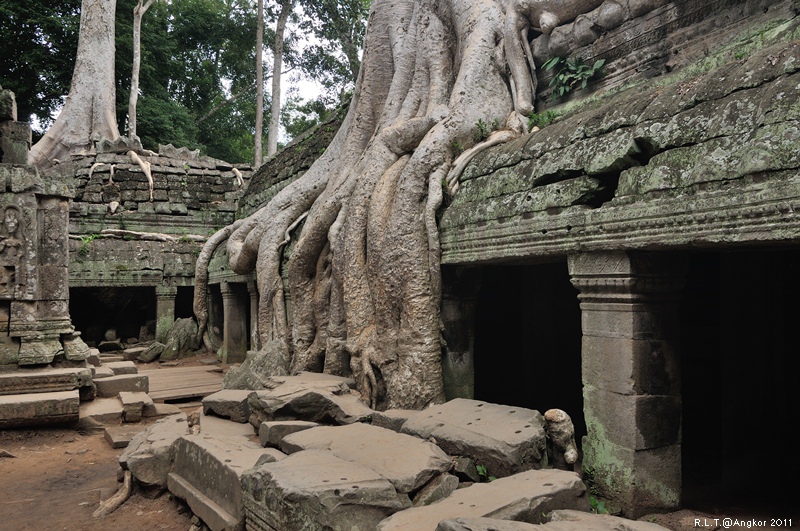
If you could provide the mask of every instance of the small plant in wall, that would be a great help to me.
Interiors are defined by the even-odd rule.
[[[591,65],[585,63],[583,59],[579,57],[575,57],[566,59],[559,57],[553,57],[547,61],[542,65],[545,71],[555,70],[555,74],[548,85],[552,88],[551,99],[556,99],[561,97],[574,89],[578,86],[582,89],[587,87],[589,81],[600,75],[600,70],[606,62],[603,58],[596,61]]]
[[[101,235],[97,234],[88,234],[80,238],[81,242],[81,245],[77,252],[81,258],[85,258],[89,254],[91,247],[93,241]]]

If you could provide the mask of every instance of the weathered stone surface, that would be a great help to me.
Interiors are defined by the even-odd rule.
[[[217,437],[234,438],[238,438],[249,441],[253,441],[257,440],[253,427],[247,423],[241,423],[217,417],[213,415],[207,415],[201,412],[198,417],[198,422],[202,434]]]
[[[68,391],[0,396],[0,428],[27,426],[55,423],[68,423],[78,421],[79,417],[79,392],[75,390]]]
[[[374,412],[362,402],[358,394],[351,390],[353,380],[330,375],[304,372],[296,376],[271,377],[268,382],[273,388],[269,390],[259,391],[250,395],[251,424],[258,428],[263,421],[278,420],[302,420],[325,423],[348,424],[369,416]]]
[[[241,480],[247,516],[248,528],[256,530],[319,530],[344,531],[373,530],[384,517],[410,506],[407,495],[399,494],[390,483],[372,470],[358,464],[338,458],[329,452],[311,450],[296,453],[279,462],[266,464],[246,472]]]
[[[143,410],[143,417],[147,418],[156,417],[162,417],[179,413],[182,412],[178,406],[172,404],[158,403],[149,404],[145,403]]]
[[[584,485],[577,474],[560,470],[546,469],[523,472],[487,483],[479,483],[463,489],[459,489],[446,499],[428,506],[409,509],[396,514],[381,522],[377,528],[381,531],[399,530],[432,531],[436,530],[438,523],[444,520],[459,517],[486,517],[535,523],[541,523],[544,519],[543,514],[558,509],[588,510],[589,506]]]
[[[248,401],[248,397],[252,391],[243,390],[224,389],[203,398],[202,402],[204,414],[210,413],[223,418],[227,418],[235,422],[245,423],[249,421],[250,412]]]
[[[18,371],[0,373],[0,395],[21,394],[33,392],[47,392],[68,391],[89,385],[93,382],[90,368],[46,368],[44,369],[22,369]]]
[[[549,522],[543,526],[542,531],[577,531],[581,530],[592,531],[615,531],[621,529],[633,531],[664,531],[666,528],[654,523],[628,519],[606,514],[596,514],[582,511],[568,510],[556,510],[549,514]]]
[[[153,361],[157,359],[162,353],[167,346],[162,343],[154,342],[147,347],[144,351],[140,353],[137,359],[142,362],[148,363]]]
[[[459,484],[459,480],[455,475],[444,473],[436,476],[432,479],[417,492],[412,501],[415,507],[426,506],[446,498],[458,489]]]
[[[480,475],[474,462],[471,458],[463,456],[458,456],[454,458],[454,468],[453,473],[461,480],[476,483],[481,481]]]
[[[327,450],[340,458],[370,468],[391,482],[399,493],[408,493],[421,487],[436,475],[448,471],[453,465],[448,456],[434,444],[421,439],[364,423],[355,423],[347,426],[322,426],[288,435],[281,443],[281,450],[290,454],[303,450]]]
[[[80,422],[82,426],[89,428],[96,427],[97,425],[112,424],[118,424],[122,421],[123,409],[121,401],[116,397],[111,398],[98,398],[90,402],[83,404],[80,409]]]
[[[472,517],[464,517],[445,520],[438,524],[435,531],[545,531],[544,525],[530,524],[531,523],[503,520],[494,518]]]
[[[126,425],[124,426],[109,426],[104,429],[104,438],[108,441],[112,448],[125,448],[135,436],[147,429],[147,427],[142,425]]]
[[[135,479],[144,485],[163,487],[167,487],[167,477],[173,462],[175,453],[173,443],[182,436],[188,434],[190,429],[184,412],[160,419],[147,429],[134,437],[119,458],[119,462],[123,469],[130,470]]]
[[[146,375],[134,374],[123,374],[98,380],[94,383],[97,387],[97,395],[101,397],[113,397],[124,391],[137,392],[149,392],[149,386],[148,378]]]
[[[318,423],[306,421],[269,421],[261,423],[258,431],[260,443],[264,446],[279,447],[281,442],[286,436],[296,432],[301,431],[319,426]]]
[[[165,347],[160,356],[161,360],[168,360],[191,356],[200,346],[200,338],[198,336],[197,322],[192,318],[176,319],[167,336],[165,342]]]
[[[455,399],[447,403],[431,407],[414,415],[403,425],[402,432],[426,439],[433,437],[438,445],[450,455],[462,455],[470,457],[477,464],[486,466],[488,475],[500,477],[533,468],[539,468],[546,463],[546,441],[543,416],[534,410],[465,399]]]
[[[105,366],[97,366],[99,367],[92,366],[91,369],[93,381],[94,380],[116,376],[113,370]]]
[[[268,452],[255,442],[226,438],[217,438],[204,434],[182,436],[175,444],[175,460],[168,478],[168,486],[170,491],[187,502],[195,514],[201,518],[212,531],[240,529],[243,527],[244,514],[240,478],[245,471],[255,466],[261,456]]]
[[[140,422],[143,416],[143,411],[146,405],[154,406],[152,399],[145,392],[128,392],[124,391],[119,393],[119,398],[123,407],[123,422]]]
[[[104,364],[105,367],[109,368],[113,371],[115,375],[132,374],[137,374],[138,370],[133,361],[117,361],[115,362],[109,362]]]
[[[400,432],[403,424],[407,421],[410,416],[418,412],[415,410],[390,409],[392,410],[378,411],[372,412],[371,421],[372,425],[389,429]]]

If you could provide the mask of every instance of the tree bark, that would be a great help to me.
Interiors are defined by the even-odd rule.
[[[277,143],[280,124],[281,92],[281,84],[283,61],[284,37],[287,22],[292,10],[294,6],[294,0],[283,0],[281,3],[281,8],[276,25],[275,35],[271,101],[270,120],[267,143],[267,156],[273,155],[277,150]]]
[[[29,155],[29,164],[42,168],[52,165],[53,159],[61,159],[72,153],[92,152],[96,141],[103,139],[116,140],[120,138],[115,113],[114,56],[115,45],[114,38],[116,0],[83,0],[77,56],[70,91],[60,114],[49,130],[33,147]]]
[[[440,253],[436,213],[442,203],[444,187],[455,184],[463,159],[452,174],[457,145],[473,148],[477,122],[505,124],[505,130],[489,138],[492,143],[517,137],[525,121],[518,114],[530,108],[530,102],[514,98],[509,70],[516,76],[532,75],[525,54],[504,55],[504,33],[511,26],[518,42],[517,18],[507,25],[507,12],[517,7],[502,0],[375,0],[372,4],[361,69],[347,117],[330,146],[304,175],[286,187],[269,203],[231,232],[226,245],[232,269],[240,275],[256,270],[260,297],[258,323],[261,345],[278,338],[285,346],[275,365],[281,372],[322,371],[353,376],[362,395],[376,408],[420,408],[444,400],[441,363],[442,343],[439,309],[441,300]],[[283,250],[288,231],[295,243],[285,264]],[[285,308],[284,277],[292,303],[290,313]],[[205,296],[204,287],[196,283],[196,297]],[[302,226],[295,228],[300,217],[305,216]]]
[[[263,44],[264,22],[264,7],[263,0],[258,0],[257,5],[257,11],[256,58],[256,115],[254,145],[254,166],[259,169],[263,162],[263,142],[262,144],[263,126],[264,85],[263,64]]]
[[[143,0],[139,0],[133,10],[133,60],[132,67],[131,86],[129,98],[128,123],[128,137],[133,142],[137,137],[136,133],[137,123],[137,108],[139,85],[139,79],[141,60],[141,25],[143,16],[151,6],[155,0],[148,0],[145,4]]]

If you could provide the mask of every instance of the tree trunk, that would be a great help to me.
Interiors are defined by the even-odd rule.
[[[441,363],[442,342],[439,311],[441,295],[440,252],[436,215],[458,146],[472,147],[478,122],[504,124],[508,130],[499,136],[506,140],[518,135],[524,122],[517,111],[530,108],[530,101],[514,100],[509,70],[520,76],[532,74],[526,63],[509,68],[504,51],[505,28],[514,27],[513,39],[521,39],[514,19],[507,25],[507,11],[516,16],[516,4],[492,0],[374,0],[371,10],[362,64],[349,113],[328,149],[303,176],[286,187],[259,211],[241,222],[226,241],[231,268],[240,275],[256,269],[259,297],[258,329],[262,345],[278,338],[285,346],[277,361],[281,372],[322,371],[353,376],[362,395],[376,408],[421,408],[444,399]],[[283,264],[283,243],[301,216],[306,216],[301,228],[294,231],[295,244],[287,263]],[[282,275],[287,276],[292,315],[287,315]],[[197,282],[196,297],[205,297],[205,285]],[[512,59],[526,61],[525,53]],[[519,78],[516,85],[533,81]]]
[[[139,0],[133,10],[133,57],[131,83],[129,99],[128,124],[128,136],[131,141],[135,141],[137,137],[136,133],[137,121],[137,113],[136,109],[138,100],[139,82],[139,78],[141,59],[141,25],[143,16],[152,5],[155,0],[149,0],[143,5],[143,0]]]
[[[263,0],[258,0],[257,5],[258,12],[257,17],[256,52],[256,115],[255,130],[254,153],[254,164],[257,169],[263,164],[263,144],[262,146],[263,124],[264,85],[263,66],[263,44],[264,22],[264,9]]]
[[[79,41],[76,60],[70,92],[58,117],[50,129],[33,147],[29,155],[29,163],[41,168],[50,166],[54,159],[64,158],[72,153],[92,152],[96,141],[103,139],[117,140],[119,136],[115,113],[114,57],[115,45],[114,37],[116,0],[82,0]]]
[[[267,155],[271,157],[277,150],[277,143],[280,124],[281,92],[281,84],[285,27],[294,5],[294,0],[283,0],[281,3],[281,10],[277,21],[275,33],[274,54],[272,84],[270,120],[267,143]]]

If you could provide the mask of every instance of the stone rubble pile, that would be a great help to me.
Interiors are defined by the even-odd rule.
[[[421,411],[371,411],[352,390],[352,380],[321,374],[302,373],[296,376],[272,377],[262,391],[226,389],[205,398],[193,421],[183,413],[163,418],[134,438],[120,457],[120,463],[142,486],[166,489],[185,501],[210,530],[286,531],[305,530],[416,530],[445,531],[538,529],[560,531],[575,529],[620,529],[655,531],[660,527],[590,514],[587,489],[576,472],[548,468],[546,422],[537,411],[470,400],[456,400]],[[489,474],[499,478],[489,482]]]

